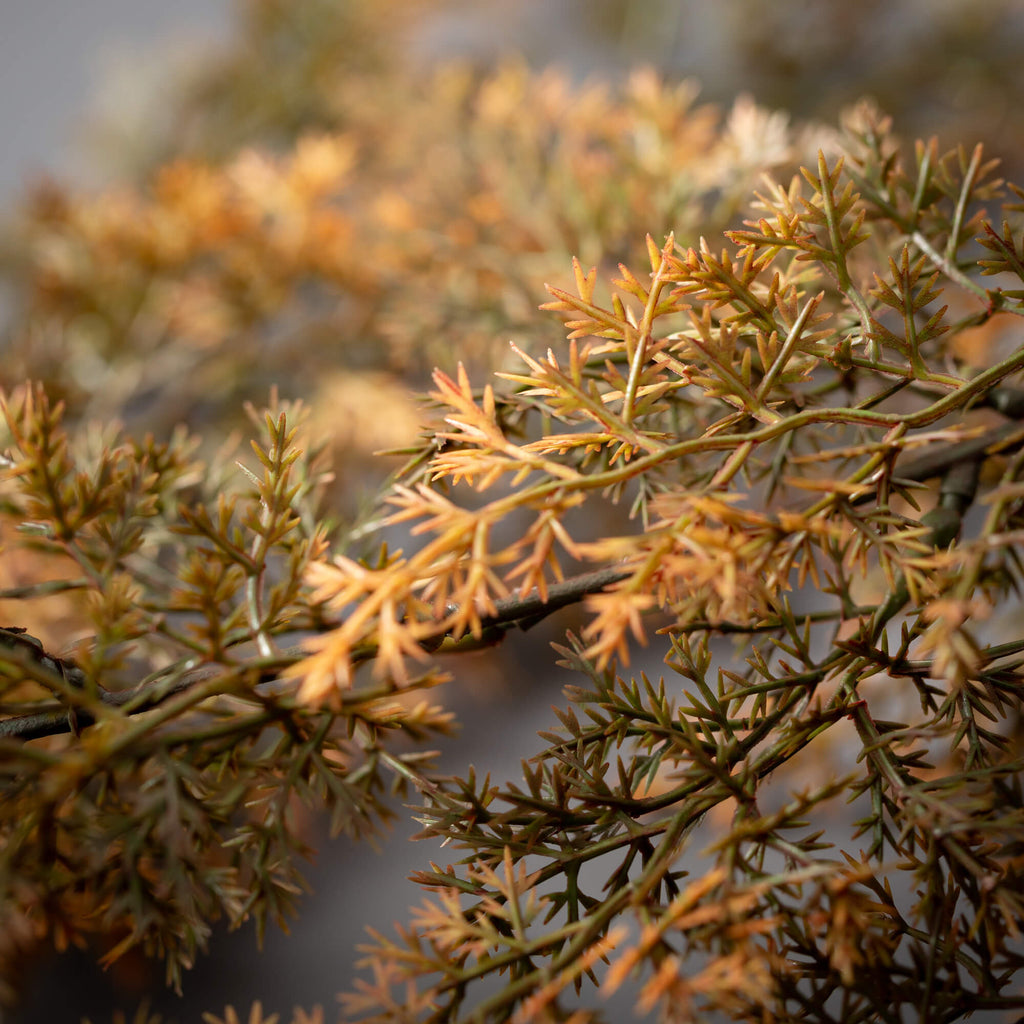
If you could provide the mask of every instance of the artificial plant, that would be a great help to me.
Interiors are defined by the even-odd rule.
[[[173,983],[201,950],[214,919],[282,921],[299,903],[300,806],[322,809],[335,829],[360,839],[412,802],[435,859],[416,878],[431,894],[396,938],[377,934],[364,952],[367,976],[343,1001],[347,1020],[599,1020],[604,997],[632,985],[638,1007],[681,1020],[717,1011],[739,1020],[957,1019],[969,1011],[1020,1007],[1020,716],[1019,560],[1022,262],[1019,192],[976,150],[902,149],[883,116],[859,106],[793,176],[779,171],[806,147],[781,121],[742,103],[724,128],[685,91],[639,75],[620,97],[513,69],[481,80],[465,74],[435,78],[431,117],[467,121],[475,145],[424,163],[412,138],[377,153],[374,118],[304,142],[286,159],[250,152],[226,164],[178,163],[115,201],[40,192],[26,228],[26,306],[11,356],[40,377],[39,352],[61,356],[52,380],[6,387],[2,506],[5,556],[0,884],[7,951],[43,938],[65,944],[99,928],[162,959]],[[563,703],[511,781],[441,775],[430,752],[453,726],[436,695],[461,652],[493,643],[571,604],[584,616],[550,659],[572,672]],[[439,361],[422,439],[401,445],[404,465],[356,521],[342,504],[325,448],[331,421],[280,397],[249,406],[239,364],[265,352],[289,394],[316,377],[336,333],[352,372],[390,385]],[[201,429],[226,394],[248,412],[246,453]],[[393,176],[376,206],[358,186],[360,163]],[[538,275],[575,248],[579,258],[543,301]],[[447,353],[462,323],[472,341],[463,366]],[[294,320],[328,307],[327,327],[294,329]],[[513,127],[523,134],[517,167],[502,149]],[[692,145],[687,164],[675,145],[683,126]],[[757,139],[744,165],[733,142]]]

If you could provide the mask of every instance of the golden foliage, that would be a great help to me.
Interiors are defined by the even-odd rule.
[[[213,920],[283,922],[295,903],[308,808],[325,808],[336,831],[372,836],[395,812],[391,795],[417,800],[423,834],[460,850],[462,862],[415,876],[436,894],[392,940],[375,934],[345,1012],[361,1020],[586,1020],[581,994],[633,990],[638,1007],[684,1021],[719,1011],[739,1020],[835,1019],[1020,1006],[1007,987],[1020,973],[1020,640],[982,617],[1019,593],[1021,346],[1012,340],[980,371],[956,340],[980,325],[1015,325],[1024,309],[1018,204],[980,151],[904,150],[879,112],[862,104],[808,154],[805,135],[744,99],[727,116],[696,105],[694,90],[639,71],[616,87],[514,65],[394,73],[379,90],[386,46],[352,55],[351,79],[333,71],[328,5],[313,4],[308,24],[326,36],[298,78],[320,90],[281,119],[283,137],[173,161],[131,184],[88,195],[51,185],[38,191],[21,226],[19,302],[7,370],[46,382],[5,388],[1,490],[10,627],[0,628],[0,742],[6,765],[0,814],[0,911],[15,945],[39,935],[64,944],[101,929],[164,958],[172,982],[204,946]],[[558,651],[576,681],[517,782],[443,776],[421,746],[452,730],[449,713],[419,698],[444,680],[437,657],[487,646],[569,604],[582,604],[582,625]],[[359,521],[351,494],[381,444],[408,460]],[[1002,477],[980,525],[963,518],[980,485],[974,467],[1002,455]],[[407,394],[433,371],[428,427],[417,440]],[[264,0],[264,40],[286,45],[291,24],[284,5]],[[351,26],[367,31],[377,8],[354,4]],[[851,827],[828,816],[851,799],[861,817]],[[245,80],[260,62],[239,57],[232,73]],[[1001,203],[998,229],[980,204]],[[58,638],[82,640],[71,657]]]

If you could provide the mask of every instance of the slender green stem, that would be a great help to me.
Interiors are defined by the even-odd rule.
[[[756,392],[758,398],[762,403],[766,400],[778,376],[782,373],[797,347],[807,323],[824,298],[824,292],[820,292],[807,300],[790,329],[782,346],[775,359],[767,370]]]
[[[628,426],[632,423],[637,392],[648,350],[661,293],[666,281],[664,275],[668,255],[674,247],[674,236],[670,235],[661,253],[658,264],[655,270],[642,317],[637,334],[637,338],[629,369],[629,373],[623,399],[623,421]]]
[[[911,234],[911,240],[946,276],[957,283],[965,290],[970,292],[987,303],[989,297],[986,290],[971,279],[952,262],[955,251],[951,255],[948,251],[945,255],[939,253],[931,244],[921,231],[917,230]],[[950,239],[951,243],[954,237],[951,233]]]

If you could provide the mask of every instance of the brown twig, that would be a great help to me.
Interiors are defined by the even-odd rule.
[[[149,680],[129,689],[116,691],[101,690],[98,696],[82,689],[80,698],[72,691],[71,702],[0,721],[0,739],[30,740],[79,730],[95,723],[102,717],[102,708],[125,709],[125,713],[134,715],[157,707],[170,697],[227,671],[224,667],[212,664],[193,667],[175,679]],[[542,599],[536,589],[522,598],[512,597],[496,601],[497,614],[481,618],[483,628],[527,629],[559,609],[577,603],[588,594],[595,593],[628,575],[623,569],[607,568],[573,577],[549,586],[546,598]],[[282,670],[307,656],[309,651],[300,644],[285,648],[276,659],[261,659],[254,682],[258,684],[278,679]],[[32,667],[33,656],[10,650],[0,655],[0,662],[19,668],[28,677],[49,686],[56,677],[52,669]],[[449,634],[440,631],[436,636],[425,638],[422,644],[429,649],[432,641],[439,642]],[[42,658],[68,666],[74,663],[41,653]],[[335,623],[324,622],[323,631],[334,628]]]

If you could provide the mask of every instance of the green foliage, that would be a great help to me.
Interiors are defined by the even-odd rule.
[[[8,626],[0,630],[0,910],[8,945],[112,935],[111,959],[137,945],[163,960],[174,984],[204,946],[213,920],[282,922],[298,905],[310,807],[355,840],[378,834],[401,800],[458,861],[416,874],[431,895],[394,938],[375,933],[364,951],[367,976],[343,1001],[351,1020],[600,1020],[599,1001],[623,989],[664,1019],[952,1020],[974,1010],[1019,1008],[1023,794],[1021,790],[1020,486],[1024,289],[1019,190],[1000,181],[980,151],[904,150],[871,106],[856,107],[795,174],[783,169],[806,147],[779,120],[741,103],[724,127],[687,92],[638,74],[617,93],[511,67],[482,78],[461,71],[434,76],[396,130],[379,128],[396,96],[346,105],[340,133],[305,138],[281,158],[251,151],[222,163],[176,163],[116,198],[42,193],[26,226],[23,304],[11,364],[41,372],[38,339],[62,357],[48,382],[6,388],[2,500]],[[472,651],[578,602],[582,622],[557,649],[567,698],[516,780],[441,775],[429,750],[451,730],[450,715],[422,699]],[[325,456],[358,448],[339,426],[338,380],[351,373],[361,423],[384,420],[380,399],[436,362],[429,431],[399,446],[407,463],[354,526]],[[255,352],[287,391],[310,390],[313,414],[273,393],[265,409],[243,403]],[[226,394],[247,412],[248,451],[222,427],[199,429]],[[541,319],[526,310],[567,253]],[[511,357],[494,355],[495,332],[515,335]],[[328,296],[329,331],[305,323]],[[187,413],[198,435],[167,426]]]

